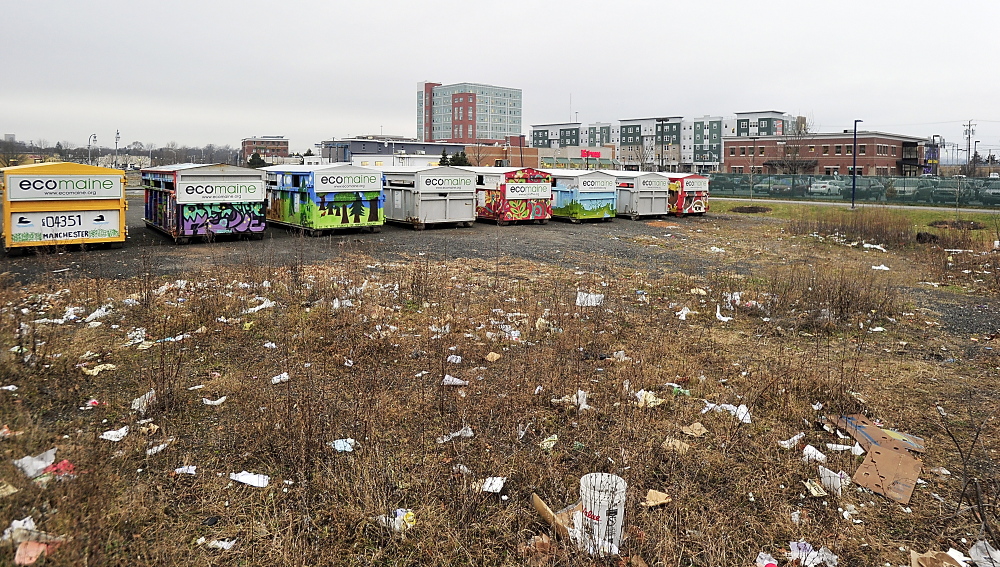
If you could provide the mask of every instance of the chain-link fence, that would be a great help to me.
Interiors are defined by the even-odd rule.
[[[857,176],[853,191],[856,202],[921,203],[945,205],[1000,206],[1000,178]],[[821,201],[852,200],[852,176],[835,175],[710,174],[710,191],[713,196],[762,197],[790,198]]]

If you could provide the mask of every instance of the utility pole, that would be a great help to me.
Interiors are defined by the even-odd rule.
[[[966,170],[968,170],[972,155],[972,139],[975,133],[975,123],[974,125],[971,118],[966,125],[965,131],[965,135],[967,142],[967,159]]]

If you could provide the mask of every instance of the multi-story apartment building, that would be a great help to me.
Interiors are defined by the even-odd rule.
[[[609,123],[596,122],[589,125],[583,129],[582,135],[581,144],[590,147],[599,147],[612,144],[612,132],[613,126]]]
[[[531,127],[531,147],[538,148],[549,148],[573,146],[577,146],[581,145],[581,123],[560,123],[533,125]]]
[[[387,163],[392,163],[391,155],[417,155],[440,156],[443,151],[450,155],[466,150],[465,144],[442,142],[422,142],[406,138],[395,138],[383,136],[358,136],[358,137],[327,140],[315,144],[320,156],[330,162],[354,162],[354,155],[381,155],[391,157]]]
[[[258,137],[245,138],[241,140],[241,159],[244,163],[248,161],[251,156],[256,152],[266,162],[271,158],[277,157],[284,158],[289,156],[289,141],[282,136],[260,136]]]
[[[780,136],[786,134],[796,127],[794,119],[786,113],[778,111],[757,111],[749,112],[735,113],[735,118],[728,118],[723,125],[725,136]]]
[[[683,170],[701,173],[718,170],[722,160],[723,117],[705,115],[700,118],[689,120],[684,120],[681,125],[681,162]]]
[[[522,91],[518,89],[474,83],[461,83],[446,85],[421,81],[418,85],[417,98],[417,139],[426,142],[450,142],[467,144],[484,143],[502,143],[505,137],[521,135]]]

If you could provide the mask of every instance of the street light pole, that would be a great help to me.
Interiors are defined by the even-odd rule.
[[[858,119],[854,121],[853,145],[852,150],[852,203],[851,208],[855,208],[856,189],[857,163],[857,124],[864,121],[862,120]]]
[[[118,148],[120,137],[119,130],[116,129],[115,142],[115,148],[114,167],[117,168],[118,166]]]
[[[91,134],[88,138],[88,165],[92,165],[91,152],[91,139],[96,144],[97,139],[96,134]]]
[[[978,161],[978,147],[979,139],[974,142],[972,177],[977,177]]]

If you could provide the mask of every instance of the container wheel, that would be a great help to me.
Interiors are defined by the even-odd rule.
[[[544,225],[549,223],[549,219],[541,219],[537,222],[539,222],[539,224]]]
[[[634,221],[638,221],[640,219],[640,215],[638,213],[634,212],[630,214],[630,219]]]
[[[185,245],[191,243],[191,239],[188,237],[175,237],[175,244],[181,245]]]
[[[425,229],[426,227],[425,223],[417,222],[412,225],[413,229],[417,231],[421,231]]]
[[[498,220],[497,222],[498,226],[508,226],[510,223],[510,221],[504,220]]]
[[[603,222],[612,222],[614,219],[614,217],[609,216],[602,218]]]
[[[581,222],[581,220],[577,218],[572,218],[571,217],[570,222],[576,224],[580,224]]]
[[[381,233],[382,231],[382,226],[371,226],[370,229],[371,233]]]
[[[112,242],[109,244],[109,248],[112,249],[120,249],[124,248],[124,241],[120,241],[122,242]]]
[[[5,246],[4,250],[6,257],[18,257],[23,255],[24,251],[24,247],[16,247],[6,248]]]
[[[461,224],[466,228],[469,228],[473,227],[475,221],[466,221]]]

